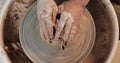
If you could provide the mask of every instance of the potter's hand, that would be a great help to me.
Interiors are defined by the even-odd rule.
[[[58,11],[58,9],[56,3],[55,4],[54,0],[38,0],[37,5],[37,12],[39,23],[40,28],[40,32],[41,38],[49,42],[53,37],[53,28],[55,24],[56,19],[56,15]]]
[[[80,18],[83,14],[85,9],[85,6],[88,4],[89,0],[72,0],[65,2],[60,6],[59,7],[59,12],[61,15],[59,20],[57,20],[56,28],[56,32],[55,37],[56,40],[60,38],[64,40],[63,41],[64,43],[72,41],[72,39],[74,35],[75,34],[77,29],[76,28],[77,24],[80,19]]]

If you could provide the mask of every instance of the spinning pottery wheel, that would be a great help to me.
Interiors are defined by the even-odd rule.
[[[39,40],[40,40],[40,34],[37,33],[36,34],[38,34],[38,35],[35,35],[35,33],[33,33],[33,31],[32,32],[29,32],[29,31],[26,32],[19,32],[20,33],[20,40],[21,40],[22,47],[24,48],[24,51],[23,50],[21,50],[22,48],[21,48],[21,45],[19,45],[19,38],[17,37],[17,40],[12,38],[16,38],[16,35],[14,35],[15,32],[18,31],[18,28],[15,26],[17,24],[19,28],[19,25],[18,22],[21,22],[21,19],[23,16],[20,17],[20,20],[18,21],[18,20],[14,20],[14,18],[15,16],[13,14],[15,14],[16,15],[16,12],[20,13],[18,11],[14,11],[14,10],[16,10],[15,8],[13,11],[10,10],[10,8],[12,9],[17,6],[12,6],[13,5],[13,3],[16,4],[16,2],[11,2],[14,1],[14,0],[1,0],[1,1],[6,1],[6,3],[1,5],[5,5],[3,7],[1,6],[1,8],[0,9],[2,9],[2,10],[0,10],[0,12],[1,13],[0,16],[2,16],[0,17],[0,30],[1,32],[0,32],[0,36],[1,38],[0,38],[0,43],[2,43],[0,44],[0,58],[3,58],[0,60],[0,63],[34,63],[29,60],[30,59],[33,61],[38,63],[42,63],[42,59],[43,61],[47,61],[48,63],[50,62],[50,60],[53,61],[52,63],[56,63],[54,62],[55,60],[52,59],[54,57],[54,58],[57,57],[57,55],[51,55],[52,57],[49,56],[50,57],[50,59],[48,59],[48,54],[45,53],[49,53],[50,55],[51,51],[55,52],[53,50],[50,50],[50,48],[49,48],[49,52],[47,51],[47,52],[44,52],[44,54],[46,54],[46,56],[45,55],[43,56],[44,58],[41,58],[42,56],[39,51],[42,51],[43,52],[43,50],[40,50],[43,49],[46,50],[46,48],[48,48],[46,45],[44,48],[43,46],[40,47],[41,42],[46,44],[46,42],[38,41],[36,39],[38,39],[38,38],[35,37],[39,36]],[[117,17],[114,10],[113,7],[112,7],[111,2],[109,0],[91,0],[89,4],[87,7],[92,15],[93,18],[96,26],[95,27],[96,27],[96,40],[95,40],[95,43],[93,48],[90,54],[88,57],[87,54],[84,56],[82,53],[81,54],[79,54],[79,57],[83,58],[84,61],[80,63],[112,63],[113,58],[117,47],[117,43],[118,43],[118,36],[119,34],[118,34],[118,21],[117,21]],[[36,32],[35,30],[38,30],[37,32],[39,32],[39,26],[37,25],[36,26],[32,26],[32,24],[30,22],[32,22],[33,24],[36,23],[37,21],[36,21],[37,19],[35,20],[33,19],[34,16],[31,19],[33,19],[34,20],[34,22],[32,20],[28,20],[29,19],[24,17],[24,20],[22,20],[24,22],[22,23],[20,28],[21,28],[21,30],[19,30],[19,31],[23,31],[23,30],[26,31],[26,29],[25,29],[25,24],[29,24],[29,25],[26,25],[26,28],[29,28],[29,29],[27,29],[27,30],[30,30],[30,27],[31,29],[34,27],[34,28],[36,28],[36,26],[38,27],[38,29],[34,29],[34,32]],[[21,12],[22,14],[24,14],[24,12],[26,12],[23,8],[25,8],[27,10],[26,8],[28,8],[29,7],[27,3],[27,7],[23,7],[26,6],[26,3],[22,3],[22,4],[20,2],[17,2],[17,3],[20,3],[21,5],[20,5],[21,7],[19,7],[20,10],[23,10],[24,12]],[[65,51],[69,49],[70,52],[70,49],[72,49],[72,46],[75,46],[74,44],[70,45],[70,47],[66,47],[66,49],[65,50],[63,50],[59,47],[59,49],[56,50],[61,50],[61,51]],[[27,13],[25,14],[26,17],[30,16],[31,13],[34,14],[34,13],[32,13],[33,11],[31,11],[31,10],[27,11]],[[79,48],[78,51],[83,51],[83,49],[85,49],[86,46],[80,46],[80,47],[83,47],[83,49],[80,50]],[[32,39],[31,38],[30,39],[28,34],[30,34],[31,33],[33,35]],[[10,13],[13,13],[12,16],[14,16],[14,17],[9,18],[9,15]],[[50,43],[47,43],[51,47],[56,48],[51,45],[54,45],[54,43],[50,44]],[[83,39],[84,40],[83,36],[80,36],[79,39]],[[24,53],[25,50],[25,53],[27,54],[28,57],[30,58],[28,59]],[[14,29],[10,27],[15,27],[17,30],[14,31]],[[19,45],[19,46],[17,47],[17,50],[16,47],[14,47],[14,45]],[[23,1],[32,1],[32,0],[23,0]],[[83,29],[81,29],[79,28],[79,29],[82,33]],[[84,60],[85,56],[87,56],[87,59]],[[74,50],[74,52],[73,52],[73,50],[72,50],[72,53],[75,53],[75,50]],[[77,41],[76,44],[80,44]],[[38,62],[38,60],[41,60],[41,62]],[[29,42],[28,42],[28,39],[25,38],[29,38]],[[7,20],[5,20],[5,17],[8,17],[6,18]],[[83,22],[80,23],[79,24],[83,24]],[[34,6],[32,5],[34,9],[35,3]],[[88,27],[89,25],[87,26],[85,25],[84,26]],[[83,42],[80,41],[80,43],[83,43]],[[61,0],[58,0],[58,1],[61,1]],[[13,20],[10,19],[13,18]],[[33,40],[33,41],[30,41],[30,40]],[[55,43],[58,43],[58,42],[55,42]],[[86,42],[84,42],[84,45]],[[36,54],[36,53],[39,53],[39,54]],[[17,1],[17,0],[15,0],[15,1]],[[11,6],[10,4],[12,4]],[[19,4],[17,4],[18,6]],[[23,4],[25,5],[23,6]],[[18,16],[19,14],[17,14]],[[24,26],[22,26],[24,24]],[[29,33],[27,33],[27,32],[29,32]],[[73,49],[75,49],[74,47]],[[77,53],[76,55],[78,55]],[[75,55],[74,57],[76,57]],[[81,61],[81,59],[79,61]],[[47,60],[49,60],[49,62]],[[73,54],[70,54],[73,55]],[[85,29],[85,27],[84,28]],[[83,34],[84,35],[84,33]],[[18,36],[18,34],[17,35]],[[31,37],[31,35],[30,36]]]
[[[39,24],[37,18],[37,14],[36,3],[34,3],[28,10],[25,15],[23,19],[23,23],[22,21],[19,31],[20,29],[19,35],[20,33],[20,38],[21,44],[26,54],[33,62],[38,63],[38,62],[43,63],[79,63],[87,57],[91,50],[93,46],[95,39],[95,33],[96,35],[95,29],[95,25],[93,20],[88,10],[86,9],[83,16],[82,17],[78,24],[80,25],[77,28],[78,31],[75,36],[73,41],[69,44],[68,45],[65,50],[61,49],[60,42],[54,41],[56,42],[50,43],[48,43],[42,40],[40,36],[39,28]],[[85,20],[84,22],[84,16],[86,16],[91,20]]]

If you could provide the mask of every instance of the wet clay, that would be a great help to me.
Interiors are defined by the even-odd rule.
[[[99,0],[92,0],[88,6],[88,8],[92,15],[94,19],[96,26],[97,31],[97,35],[95,43],[94,48],[91,53],[85,61],[87,61],[87,62],[82,61],[85,63],[88,63],[86,62],[90,63],[88,61],[89,57],[91,62],[92,63],[104,63],[104,60],[105,62],[107,58],[108,58],[110,50],[111,50],[113,40],[110,38],[113,38],[112,27],[111,27],[112,25],[108,15],[106,11],[105,12],[106,8],[103,8],[104,4]],[[4,37],[5,45],[5,49],[13,63],[32,63],[27,57],[24,53],[21,47],[18,35],[18,25],[16,26],[18,19],[21,19],[15,16],[16,17],[10,17],[10,15],[11,11],[9,11],[7,16],[6,18],[4,30]],[[16,12],[18,11],[14,11],[13,15]],[[20,9],[22,7],[21,5]],[[20,0],[15,0],[18,1]],[[23,12],[22,14],[24,14]],[[26,9],[25,10],[26,12]]]

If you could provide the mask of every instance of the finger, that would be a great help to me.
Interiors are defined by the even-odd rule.
[[[49,41],[49,36],[46,24],[45,25],[44,17],[43,19],[40,15],[39,20],[40,28],[42,29],[40,29],[43,34],[41,35],[43,35],[45,40],[48,41]]]
[[[71,31],[67,40],[69,44],[71,41],[72,43],[75,33],[76,35],[77,30],[75,24],[71,29]]]
[[[67,42],[67,40],[71,31],[73,31],[71,29],[73,25],[73,21],[74,23],[73,18],[70,14],[69,17],[66,24],[65,23],[64,33],[62,37],[62,40],[63,38],[64,42]]]
[[[51,13],[52,15],[52,8],[48,8],[44,10],[43,13],[42,17],[44,20],[48,33],[50,39],[52,39],[53,32],[53,28],[54,24],[52,20]]]
[[[52,11],[51,9],[51,14],[49,20],[51,20],[51,24],[50,22],[51,28],[49,28],[50,33],[50,37],[52,40],[54,33],[55,30],[54,29],[56,21],[56,16],[58,12],[58,8],[55,2],[53,3],[55,4],[51,5]],[[49,25],[49,27],[50,27],[50,26]]]
[[[56,4],[55,3],[52,7],[53,11],[52,12],[52,20],[55,25],[56,19],[56,17],[58,12],[58,8]]]
[[[36,17],[38,17],[39,25],[40,35],[43,40],[46,40],[45,37],[43,29],[42,30],[43,20],[41,18],[40,14]]]
[[[56,26],[56,30],[55,39],[58,40],[60,36],[60,35],[62,32],[66,22],[67,22],[68,18],[68,13],[64,12],[62,12],[61,15],[59,22],[58,20]]]
[[[53,0],[47,0],[49,1],[45,3],[47,3],[44,9],[42,10],[41,11],[42,17],[44,20],[47,27],[48,32],[50,40],[51,39],[53,38],[53,26],[55,26],[55,23],[56,15],[58,11],[57,6]]]
[[[57,12],[59,13],[63,12],[64,8],[64,5],[62,4],[59,6],[58,7],[59,11]]]
[[[52,37],[53,33],[53,24],[51,23],[48,23],[49,20],[51,22],[51,20],[47,19],[45,19],[45,24],[47,32],[48,30],[48,35],[51,40],[53,36]]]
[[[44,18],[44,16],[46,16],[45,12],[43,12],[46,7],[46,2],[49,0],[38,0],[37,7],[37,12],[39,24],[40,30],[40,34],[42,39],[48,41],[49,41],[48,34],[47,30],[45,29],[47,29],[45,25],[46,25],[44,21],[45,21]]]
[[[47,40],[45,38],[44,32],[43,32],[41,24],[39,24],[40,34],[40,35],[43,40]],[[39,23],[40,23],[40,22],[39,21]]]

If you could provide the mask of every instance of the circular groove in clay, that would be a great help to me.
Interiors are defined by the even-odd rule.
[[[64,51],[59,48],[61,47],[53,47],[45,42],[41,40],[39,33],[40,35],[39,30],[39,25],[37,20],[36,7],[36,3],[34,3],[28,10],[23,19],[23,22],[21,23],[20,30],[20,40],[23,48],[26,54],[32,61],[36,63],[40,62],[43,63],[41,62],[57,63],[61,63],[80,62],[85,58],[87,57],[90,52],[93,46],[95,39],[95,26],[93,20],[87,22],[87,24],[83,22],[83,23],[80,22],[81,29],[82,28],[84,29],[82,30],[79,31],[81,32],[77,38],[81,40],[76,40],[77,44],[76,42],[75,45],[71,46],[67,49]],[[86,11],[84,12],[89,14],[89,17],[90,15],[87,9]],[[80,44],[79,43],[79,42],[84,42]],[[85,29],[84,28],[84,26],[86,26]],[[76,48],[75,50],[73,49]],[[92,18],[91,16],[90,18]]]

